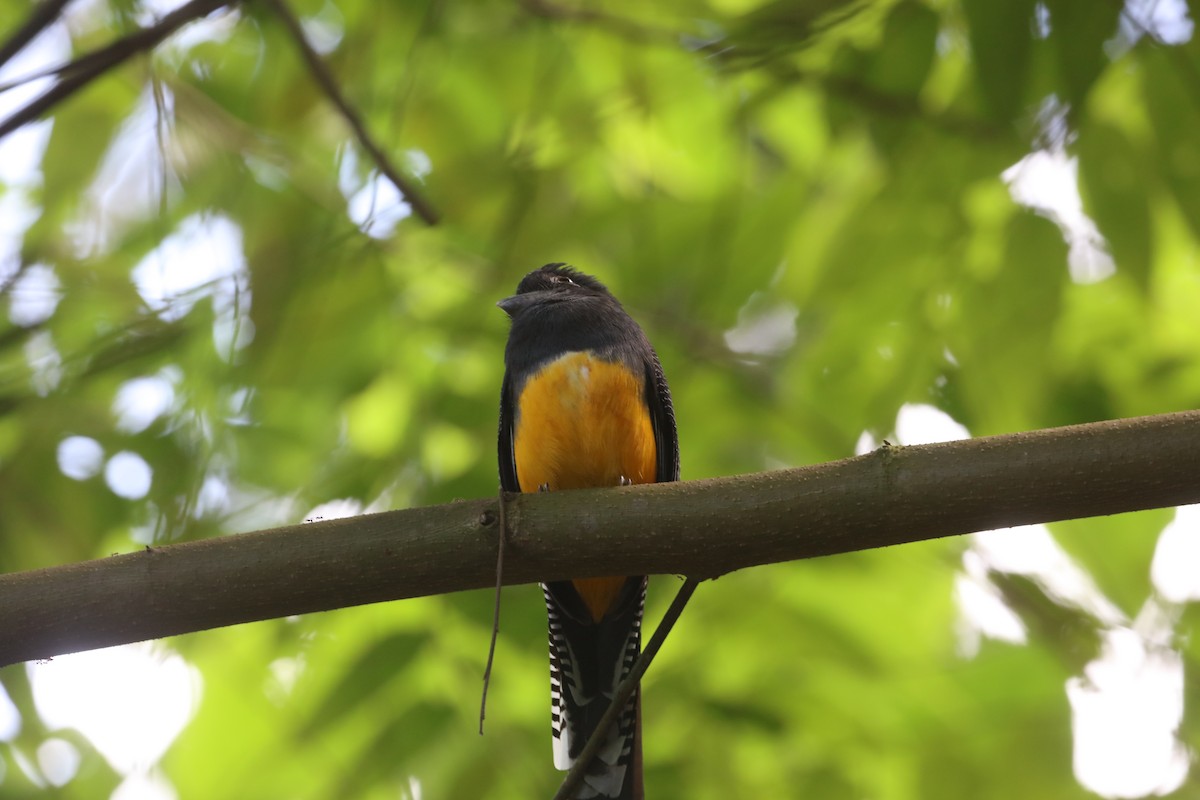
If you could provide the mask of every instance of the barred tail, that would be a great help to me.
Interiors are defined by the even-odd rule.
[[[647,580],[643,575],[626,579],[612,605],[599,621],[595,620],[570,581],[542,584],[548,610],[554,764],[559,769],[568,770],[582,750],[611,701],[617,686],[629,674],[640,652],[640,632]],[[598,753],[577,796],[581,798],[606,798],[625,800],[641,797],[640,691],[634,693]]]

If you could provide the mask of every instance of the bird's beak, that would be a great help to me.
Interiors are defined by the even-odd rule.
[[[508,297],[497,302],[496,305],[500,308],[511,318],[515,317],[518,312],[532,303],[534,299],[531,293],[526,293]]]

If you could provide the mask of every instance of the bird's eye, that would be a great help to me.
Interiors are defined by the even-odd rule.
[[[562,275],[556,275],[552,278],[554,283],[563,283],[574,284],[574,281],[570,278],[566,276]]]

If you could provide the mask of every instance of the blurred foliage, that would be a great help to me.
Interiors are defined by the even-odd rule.
[[[506,321],[494,306],[529,268],[565,260],[606,280],[656,342],[676,398],[685,479],[845,458],[864,432],[889,437],[904,403],[936,404],[977,436],[1200,406],[1200,53],[1182,2],[1175,29],[1157,29],[1152,3],[1011,0],[671,0],[656,2],[303,0],[294,7],[369,129],[444,217],[438,228],[401,216],[376,171],[264,5],[249,3],[192,27],[56,108],[52,125],[25,129],[32,177],[0,185],[12,248],[0,242],[0,282],[9,316],[0,322],[0,571],[17,571],[298,520],[328,501],[382,509],[489,495],[497,488],[493,441]],[[647,790],[651,797],[1072,798],[1086,795],[1072,774],[1072,712],[1063,685],[1093,657],[1106,622],[1024,579],[997,579],[997,592],[1029,625],[1029,643],[966,645],[955,593],[965,539],[754,569],[703,586],[647,678],[644,705]],[[181,798],[397,798],[418,779],[423,798],[529,798],[553,794],[544,614],[537,590],[507,589],[485,737],[475,732],[492,597],[485,592],[408,601],[200,633],[172,641],[204,678],[199,711],[160,765]],[[1164,511],[1056,526],[1065,547],[1129,619],[1155,597],[1149,567]],[[66,734],[85,754],[76,778],[60,789],[37,790],[31,756],[45,736],[22,667],[6,668],[0,681],[22,714],[21,733],[0,747],[0,796],[102,798],[121,780],[82,737]],[[1066,211],[1015,203],[1000,174],[1036,150],[1069,164],[1097,233],[1081,237]],[[72,10],[61,58],[102,45],[151,18],[137,0],[97,0]],[[104,460],[123,451],[141,457],[153,478],[118,497]],[[151,378],[165,401],[139,417],[119,401],[133,380]],[[1195,609],[1175,609],[1188,674],[1196,669]],[[0,36],[30,12],[28,0],[0,0]],[[70,467],[60,444],[70,436],[92,439],[90,457]],[[1189,704],[1178,735],[1186,747],[1200,742],[1200,715]],[[653,580],[648,618],[661,614],[676,581]],[[180,257],[191,231],[234,233]],[[1096,281],[1077,268],[1108,253],[1116,272]]]

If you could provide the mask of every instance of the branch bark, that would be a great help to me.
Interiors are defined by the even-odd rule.
[[[510,530],[504,574],[506,584],[602,575],[671,573],[706,579],[750,566],[859,550],[1001,527],[1101,515],[1200,502],[1200,410],[915,447],[886,446],[864,456],[809,467],[728,478],[619,488],[507,496],[504,513]],[[0,665],[82,650],[295,614],[495,585],[498,499],[490,498],[307,524],[188,543],[0,577]]]

